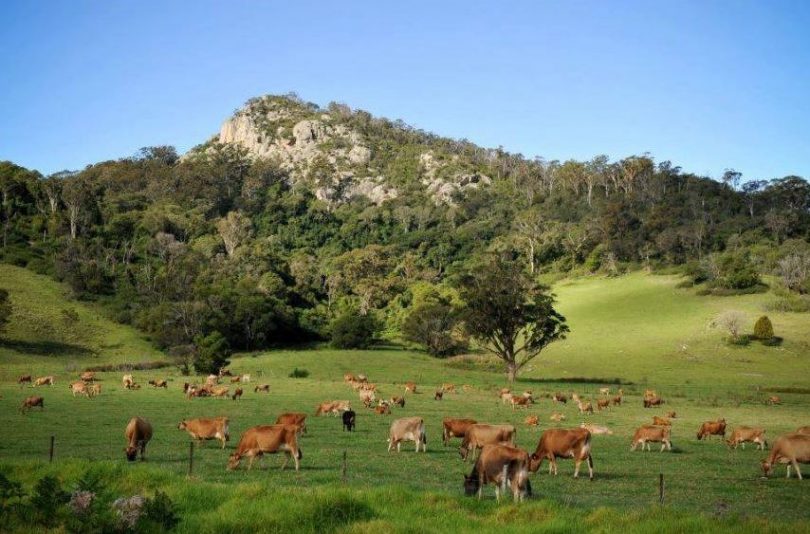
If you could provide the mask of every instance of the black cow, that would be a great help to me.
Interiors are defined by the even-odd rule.
[[[353,410],[348,410],[343,412],[342,416],[343,426],[343,430],[353,431],[355,426],[356,414]]]

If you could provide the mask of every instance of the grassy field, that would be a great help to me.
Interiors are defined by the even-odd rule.
[[[569,339],[553,347],[533,364],[517,387],[540,393],[565,391],[596,398],[602,382],[567,382],[573,377],[619,378],[625,382],[626,405],[582,419],[571,404],[561,408],[542,398],[527,411],[514,411],[498,403],[494,392],[505,384],[502,375],[483,370],[485,364],[438,360],[394,348],[366,351],[277,351],[234,358],[231,368],[272,386],[269,396],[247,390],[242,401],[182,398],[183,378],[172,368],[134,373],[140,383],[162,376],[170,380],[169,390],[124,391],[118,373],[102,374],[103,395],[95,400],[71,397],[67,385],[83,367],[109,361],[160,359],[133,330],[106,321],[90,307],[65,301],[59,285],[21,270],[1,266],[0,286],[10,288],[16,308],[26,310],[14,318],[7,342],[0,343],[0,426],[11,431],[0,433],[0,469],[29,483],[42,473],[55,471],[69,482],[90,464],[109,471],[123,492],[165,488],[179,504],[186,519],[182,530],[247,530],[255,520],[316,530],[325,525],[354,531],[500,529],[544,531],[649,531],[666,519],[669,532],[704,531],[707,527],[739,531],[785,530],[810,531],[810,490],[805,481],[785,480],[783,467],[773,478],[762,480],[758,462],[765,454],[752,449],[730,451],[716,439],[698,443],[694,435],[701,421],[725,416],[730,425],[762,425],[770,439],[810,422],[810,320],[806,314],[770,314],[777,334],[785,338],[781,347],[726,347],[717,331],[705,329],[709,318],[724,308],[743,309],[754,322],[770,295],[719,298],[698,296],[675,288],[676,278],[634,274],[617,280],[594,279],[557,285],[556,291],[573,330]],[[611,427],[614,435],[594,437],[595,482],[573,479],[571,462],[561,461],[559,477],[549,476],[544,468],[531,478],[537,499],[518,507],[477,502],[462,496],[462,475],[471,469],[458,458],[457,447],[441,446],[440,423],[443,416],[471,416],[483,422],[510,422],[518,426],[517,444],[532,451],[553,410],[567,415],[566,427],[587,420]],[[282,458],[265,458],[263,470],[226,472],[225,461],[240,433],[251,425],[272,422],[280,411],[313,412],[318,401],[350,399],[358,412],[358,432],[343,433],[338,418],[309,416],[309,434],[302,438],[302,471],[278,471]],[[402,393],[405,380],[418,382],[421,393],[407,396],[406,407],[382,417],[365,410],[341,378],[346,371],[367,373],[386,397]],[[230,416],[232,440],[224,452],[211,442],[196,451],[193,483],[188,482],[188,436],[175,428],[182,417]],[[673,453],[628,451],[633,429],[668,410],[679,412],[673,428]],[[386,453],[387,428],[393,417],[424,416],[428,429],[428,453],[416,455],[408,444],[400,454]],[[148,418],[156,429],[146,463],[125,463],[123,428],[133,414]],[[35,391],[12,383],[20,372],[57,374],[57,385],[36,390],[45,397],[46,409],[22,415],[15,410],[22,398]],[[357,514],[343,523],[317,523],[313,516],[328,518],[333,507],[347,499]],[[655,387],[668,402],[661,411],[641,408],[641,393],[647,387]],[[434,402],[432,391],[443,382],[472,385],[472,389]],[[782,406],[767,406],[765,388],[804,388],[804,392],[780,392]],[[79,312],[81,326],[65,328],[61,310],[68,306]],[[666,477],[666,506],[657,505],[659,472]],[[56,460],[51,467],[46,462],[50,435],[56,438]],[[539,415],[541,428],[529,428],[521,423],[527,414]],[[287,378],[294,367],[310,370],[308,379]],[[346,481],[341,476],[343,451],[349,459]],[[45,343],[64,348],[52,355]]]

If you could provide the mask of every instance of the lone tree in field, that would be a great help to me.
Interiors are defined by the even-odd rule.
[[[721,313],[712,320],[710,324],[711,327],[720,329],[728,332],[731,341],[735,341],[739,340],[741,330],[747,321],[747,316],[742,312],[735,310],[728,310]]]
[[[460,296],[465,303],[463,318],[471,336],[478,340],[489,350],[505,362],[508,380],[513,383],[519,370],[536,357],[549,344],[559,339],[564,339],[569,330],[564,317],[554,309],[554,296],[549,292],[549,288],[538,283],[514,262],[500,258],[493,258],[460,280]]]
[[[754,329],[754,337],[760,340],[766,341],[771,340],[774,336],[774,332],[773,328],[772,323],[767,316],[761,316],[755,324]]]

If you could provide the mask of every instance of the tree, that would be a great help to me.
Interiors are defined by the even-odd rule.
[[[0,289],[0,334],[2,334],[5,328],[10,321],[10,319],[12,312],[12,306],[9,299],[9,295],[8,291],[4,289]]]
[[[754,329],[754,337],[759,340],[766,341],[771,340],[774,336],[774,332],[772,323],[767,316],[761,316],[755,324]]]
[[[737,341],[739,338],[741,329],[746,322],[747,316],[742,312],[735,310],[727,310],[715,317],[710,324],[711,327],[725,330],[730,336],[732,341]]]
[[[249,218],[237,211],[231,211],[223,218],[216,223],[217,229],[224,242],[228,257],[232,256],[236,248],[245,240],[250,236],[252,226]]]
[[[483,343],[486,348],[505,362],[507,375],[510,382],[514,382],[519,370],[540,354],[545,347],[559,339],[564,339],[569,330],[564,317],[554,309],[554,295],[549,292],[549,288],[536,282],[513,262],[497,256],[488,260],[473,272],[461,278],[459,288],[461,297],[465,304],[463,315],[467,329],[473,337]]]
[[[777,267],[777,272],[780,276],[785,287],[793,291],[800,293],[806,293],[810,292],[810,252],[792,254],[780,260]]]
[[[88,184],[82,178],[72,178],[63,183],[62,190],[62,199],[67,209],[71,239],[75,240],[78,234],[81,223],[87,219],[88,206],[92,199],[92,193]]]
[[[459,322],[459,313],[446,301],[429,302],[414,307],[406,319],[402,328],[405,339],[425,346],[428,353],[434,356],[445,356],[455,353],[466,345],[455,333]]]
[[[359,349],[368,348],[373,342],[379,326],[375,318],[369,314],[359,314],[352,310],[348,310],[334,319],[331,325],[331,339],[334,347],[344,349]]]
[[[231,353],[227,339],[218,331],[215,331],[206,336],[198,336],[195,340],[195,344],[197,348],[197,352],[194,364],[195,370],[200,373],[210,374],[214,374],[218,373],[220,369],[227,366],[229,362],[228,358]]]

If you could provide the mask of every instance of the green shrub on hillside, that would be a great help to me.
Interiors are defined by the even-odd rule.
[[[754,337],[759,340],[766,341],[772,339],[774,336],[774,332],[772,324],[770,320],[767,316],[762,316],[756,321],[754,328]]]
[[[220,369],[227,366],[229,362],[228,358],[231,352],[226,338],[217,331],[214,332],[205,337],[199,336],[195,341],[197,348],[197,353],[194,360],[194,367],[197,372],[208,374],[214,374],[218,373]]]
[[[361,315],[353,311],[346,311],[333,320],[331,326],[331,341],[333,346],[337,348],[350,349],[368,348],[373,342],[376,335],[379,330],[379,324],[373,316],[369,315]]]

